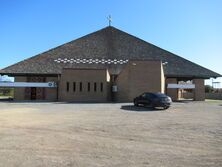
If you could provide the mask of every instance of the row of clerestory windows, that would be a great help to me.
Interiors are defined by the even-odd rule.
[[[92,91],[96,92],[98,91],[103,92],[103,82],[97,83],[99,82],[90,83],[92,82],[87,82],[87,84],[84,84],[84,86],[87,86],[87,89],[85,89],[89,92]],[[80,93],[81,92],[83,91],[83,83],[81,82],[73,82],[72,85],[72,89],[73,87],[72,91],[75,92],[76,92],[78,89]],[[66,91],[69,92],[70,90],[70,82],[66,82]]]

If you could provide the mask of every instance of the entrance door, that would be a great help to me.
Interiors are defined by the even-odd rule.
[[[36,87],[31,87],[31,100],[36,100]]]

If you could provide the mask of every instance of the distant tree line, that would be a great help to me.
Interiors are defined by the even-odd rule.
[[[0,88],[0,96],[6,96],[13,97],[14,95],[14,89],[12,88]]]
[[[222,88],[213,88],[213,87],[209,85],[205,85],[205,92],[208,93],[222,93]]]

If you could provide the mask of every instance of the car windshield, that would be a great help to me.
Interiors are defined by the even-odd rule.
[[[159,92],[158,93],[154,93],[155,96],[160,97],[168,97],[164,94]]]

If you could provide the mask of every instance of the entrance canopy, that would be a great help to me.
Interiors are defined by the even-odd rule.
[[[185,89],[195,89],[195,84],[169,84],[168,83],[167,88],[172,88]]]
[[[57,87],[57,84],[54,82],[0,82],[0,87],[48,87],[50,88]]]

